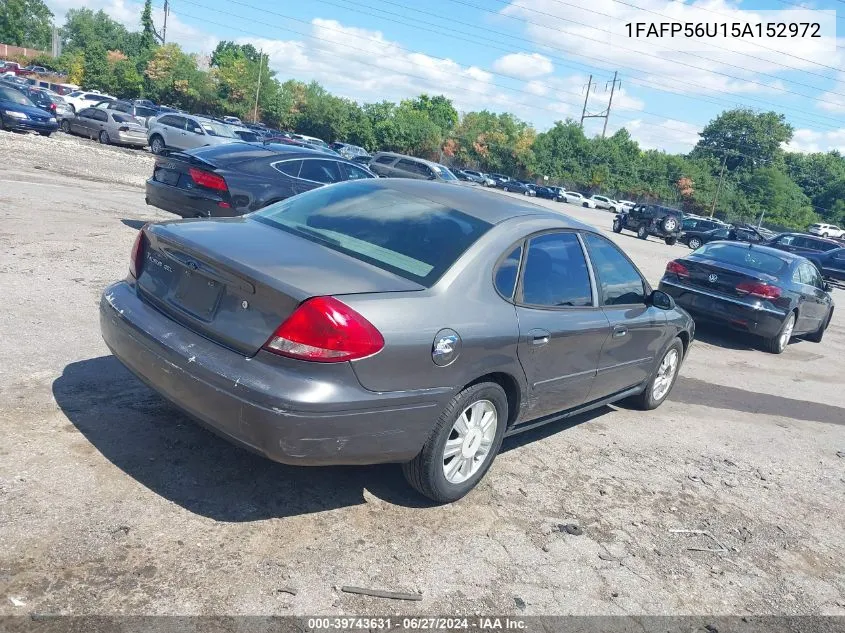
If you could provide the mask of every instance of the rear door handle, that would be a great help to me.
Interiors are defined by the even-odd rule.
[[[628,332],[627,328],[623,326],[616,326],[613,331],[613,338],[620,338],[626,336]]]
[[[548,343],[550,339],[550,332],[540,329],[535,329],[530,331],[529,335],[533,346],[542,346]]]

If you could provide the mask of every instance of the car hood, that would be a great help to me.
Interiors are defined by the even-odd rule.
[[[4,109],[25,113],[29,116],[38,117],[42,117],[48,114],[41,107],[22,105],[9,101],[2,100],[0,103]]]

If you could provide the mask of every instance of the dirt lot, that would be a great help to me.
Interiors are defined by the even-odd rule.
[[[397,466],[309,469],[280,466],[235,448],[193,424],[128,374],[108,353],[98,334],[97,301],[105,284],[126,274],[130,245],[141,222],[172,217],[144,205],[142,187],[153,162],[148,153],[108,148],[59,135],[49,139],[0,133],[0,298],[0,434],[0,613],[136,614],[497,613],[550,614],[845,614],[845,389],[845,311],[839,310],[823,344],[796,342],[781,356],[767,355],[742,338],[702,328],[668,402],[652,414],[611,408],[508,440],[485,481],[463,501],[447,507],[431,507],[406,487]],[[656,283],[667,260],[687,249],[611,233]],[[422,602],[391,602],[340,593],[341,584],[422,592]],[[609,229],[611,214],[548,202],[554,208]],[[584,531],[578,537],[555,530],[558,523],[577,523]],[[715,538],[673,533],[674,529],[708,530]],[[717,541],[728,549],[717,553],[689,548],[718,548]]]

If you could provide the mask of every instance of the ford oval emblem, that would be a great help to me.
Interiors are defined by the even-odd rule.
[[[708,279],[710,283],[714,283],[718,280],[718,276],[714,273],[711,273],[708,277]]]
[[[433,362],[438,366],[446,366],[450,364],[459,356],[461,349],[461,341],[460,337],[456,331],[449,329],[443,329],[436,334],[434,340],[431,353]]]

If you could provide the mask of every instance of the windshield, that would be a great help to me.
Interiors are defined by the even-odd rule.
[[[452,265],[463,252],[491,227],[489,223],[425,198],[410,196],[379,185],[373,179],[345,183],[313,190],[270,206],[248,216],[264,223],[295,234],[429,287]]]
[[[203,120],[199,122],[208,135],[229,138],[237,138],[228,126],[224,124],[222,124],[212,121]]]
[[[239,130],[234,133],[242,140],[248,142],[255,142],[259,140],[259,136],[255,133],[250,131],[243,130]]]
[[[718,262],[731,264],[767,274],[777,276],[787,268],[788,264],[784,259],[770,253],[763,252],[756,248],[731,244],[709,243],[694,252],[695,257],[708,259]]]
[[[10,101],[18,105],[31,106],[34,104],[22,94],[16,90],[9,88],[0,87],[0,96],[3,100]]]
[[[446,181],[452,181],[457,180],[457,177],[444,166],[439,164],[433,164],[432,167],[436,171],[440,178]]]

